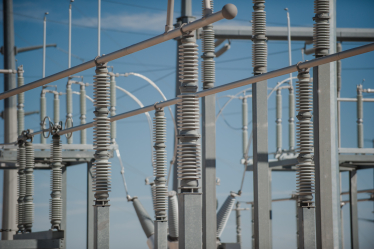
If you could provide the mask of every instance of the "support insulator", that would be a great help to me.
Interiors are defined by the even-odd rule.
[[[236,205],[236,228],[237,240],[236,242],[240,244],[241,244],[242,241],[241,236],[241,229],[242,231],[241,224],[241,217],[240,202],[237,202]]]
[[[108,200],[110,189],[110,168],[109,156],[110,134],[110,121],[108,116],[109,112],[109,85],[107,63],[102,64],[97,64],[94,78],[94,104],[95,108],[94,115],[95,113],[94,132],[94,148],[96,151],[94,155],[96,161],[92,164],[94,168],[93,173],[93,190],[95,193],[95,205],[101,206],[108,204]]]
[[[247,158],[248,137],[248,108],[247,99],[244,95],[243,97],[242,102],[242,143],[243,159],[246,160]]]
[[[281,153],[282,151],[282,100],[281,89],[277,89],[276,94],[276,143],[277,153]]]
[[[82,85],[80,87],[80,112],[81,114],[80,119],[80,123],[81,125],[86,124],[86,92],[85,87],[86,86]],[[82,144],[86,144],[86,129],[82,129],[80,135],[80,143]]]
[[[46,97],[44,91],[41,92],[40,101],[40,120],[41,130],[45,129],[47,127],[43,127],[43,121],[46,116]],[[45,138],[42,133],[40,136],[40,143],[42,144],[46,144],[46,138]]]
[[[17,199],[18,205],[17,220],[18,228],[18,232],[23,232],[24,230],[24,198],[26,194],[26,178],[24,170],[25,170],[26,166],[26,152],[25,145],[23,140],[20,140],[18,144],[18,154],[17,158],[18,170],[18,201]]]
[[[314,0],[314,10],[315,16],[312,18],[315,22],[313,29],[313,40],[315,51],[315,56],[318,58],[329,54],[329,44],[330,40],[329,36],[330,31],[329,16],[329,0]]]
[[[164,110],[160,108],[155,110],[154,124],[153,126],[154,130],[153,134],[154,144],[154,171],[155,181],[154,179],[155,187],[155,200],[154,204],[155,216],[156,221],[167,221],[167,196],[168,194],[166,182],[167,168],[167,163],[166,142],[166,120]]]
[[[201,33],[202,47],[202,51],[203,53],[201,57],[203,59],[201,67],[202,69],[202,75],[203,89],[209,89],[214,87],[215,79],[215,60],[214,62],[215,54],[215,37],[212,23],[203,28]],[[205,12],[204,1],[202,1],[202,6],[203,16],[205,16]],[[213,11],[213,1],[210,1],[211,11]]]
[[[55,124],[60,122],[60,103],[59,96],[58,94],[54,94],[54,122]]]
[[[110,77],[110,116],[112,117],[116,115],[116,86],[115,75],[111,74]],[[112,122],[111,123],[111,142],[114,143],[116,138],[116,121]]]
[[[34,205],[33,201],[34,187],[34,177],[33,173],[35,164],[34,150],[33,145],[31,141],[27,141],[25,142],[26,154],[26,166],[25,170],[26,182],[26,194],[24,200],[24,228],[26,232],[31,232],[34,219]]]
[[[21,134],[24,129],[24,93],[19,93],[18,96],[18,107],[17,111],[18,125],[18,135],[22,135]],[[23,65],[20,65],[18,68],[17,72],[18,76],[18,87],[20,87],[24,85],[24,79],[23,75],[24,71],[23,69]]]
[[[222,205],[217,214],[217,236],[218,238],[221,237],[223,231],[226,225],[233,208],[236,198],[236,194],[234,193],[230,193],[230,194]]]
[[[62,147],[60,137],[56,132],[62,128],[61,125],[55,124],[53,128],[54,130],[54,134],[52,138],[51,156],[52,160],[51,167],[52,167],[51,174],[51,193],[50,208],[50,212],[51,228],[59,230],[61,229],[62,213],[62,168],[61,170],[62,164]]]
[[[199,130],[200,126],[199,107],[199,100],[196,95],[198,78],[198,50],[195,37],[192,35],[185,35],[181,40],[182,45],[179,46],[179,54],[180,76],[179,76],[181,84],[180,88],[181,94],[179,97],[181,100],[177,107],[178,129],[179,133],[178,136],[179,142],[177,148],[178,178],[181,180],[180,183],[181,192],[196,192],[199,187],[198,181],[201,177],[200,150],[199,138],[200,138]]]
[[[294,90],[295,89],[291,88],[289,90],[289,121],[288,119],[289,125],[289,149],[290,151],[294,151],[295,147],[295,121],[294,117],[295,113],[295,99]]]
[[[169,240],[173,241],[178,240],[178,201],[177,196],[175,191],[170,191],[168,195],[169,200],[168,211],[168,222],[169,236]]]
[[[253,0],[253,4],[252,21],[252,66],[254,69],[254,75],[264,73],[267,71],[267,45],[266,40],[267,42],[266,31],[266,12],[264,11],[265,7],[265,0]]]
[[[357,144],[358,148],[363,148],[364,146],[364,138],[363,119],[363,98],[362,91],[363,93],[363,88],[362,84],[358,84],[360,85],[357,85]]]
[[[154,226],[153,222],[151,218],[139,200],[138,197],[133,197],[131,200],[133,203],[134,208],[138,217],[139,221],[141,224],[143,230],[147,238],[151,237],[154,233]]]
[[[313,129],[312,114],[313,108],[312,83],[310,78],[309,69],[298,72],[298,80],[296,83],[296,90],[297,94],[296,103],[298,113],[297,118],[298,119],[297,126],[297,134],[298,158],[298,164],[296,165],[297,175],[297,185],[298,199],[302,206],[313,206],[314,182],[315,167],[313,160]]]
[[[66,86],[66,124],[66,128],[68,128],[72,127],[72,122],[73,114],[72,116],[73,110],[73,101],[71,84],[68,82]],[[73,142],[73,133],[71,133],[70,137],[67,138],[67,142],[68,144],[72,144]]]

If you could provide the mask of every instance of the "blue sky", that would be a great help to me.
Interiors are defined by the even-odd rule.
[[[47,29],[47,43],[57,43],[57,48],[47,48],[46,76],[67,68],[68,56],[64,51],[68,51],[68,11],[69,1],[14,1],[15,42],[17,47],[23,47],[42,44],[44,12],[49,11]],[[105,54],[159,34],[164,31],[166,1],[102,0],[102,25],[101,52]],[[117,122],[117,140],[124,162],[130,195],[138,196],[152,217],[150,189],[144,183],[144,178],[152,175],[148,124],[143,114]],[[176,41],[169,41],[109,63],[117,73],[134,72],[142,73],[157,83],[167,98],[174,98],[175,80]],[[111,248],[123,248],[124,240],[128,248],[146,248],[146,238],[138,222],[132,205],[126,201],[118,159],[112,158],[111,226]],[[240,160],[242,156],[241,141],[241,130],[230,128],[220,116],[217,122],[217,175],[221,180],[221,185],[217,187],[217,198],[221,205],[230,191],[238,191],[243,169]],[[93,59],[97,54],[97,1],[76,0],[73,4],[72,54],[72,66],[80,64],[84,60]],[[68,168],[68,223],[67,242],[68,248],[83,248],[85,244],[85,226],[86,188],[85,165]],[[216,60],[216,86],[251,76],[251,41],[233,40],[229,51]],[[313,27],[313,1],[273,1],[266,2],[267,26],[287,26],[285,7],[290,9],[291,26]],[[342,65],[342,97],[356,97],[356,85],[365,79],[364,88],[374,88],[373,74],[374,52],[343,60]],[[296,248],[295,202],[290,201],[273,203],[273,248]],[[342,0],[337,3],[337,27],[374,28],[374,1],[364,0],[354,2],[359,8],[353,8],[352,1]],[[34,231],[49,230],[48,204],[49,196],[49,171],[35,171],[35,218]],[[132,92],[146,105],[152,104],[162,99],[145,81],[133,76],[117,78],[117,84]],[[356,103],[343,103],[342,108],[342,147],[356,147]],[[42,77],[42,50],[17,54],[17,65],[24,65],[26,84]],[[272,198],[289,197],[296,188],[295,172],[273,172],[272,177]],[[268,41],[268,53],[285,51],[268,57],[268,71],[288,65],[287,41]],[[238,7],[238,17],[231,21],[220,21],[215,25],[250,25],[252,1],[230,1]],[[374,130],[370,128],[374,122],[373,109],[374,103],[364,103],[364,116],[365,148],[373,147]],[[241,128],[241,101],[233,100],[223,113],[228,123],[235,128]],[[373,223],[359,221],[360,248],[374,248]],[[269,151],[275,151],[275,95],[269,99],[268,109],[269,123]],[[242,219],[243,246],[248,249],[251,245],[251,222],[250,212],[243,212]],[[288,149],[288,93],[283,91],[283,147]],[[373,170],[363,170],[358,173],[358,189],[373,189]],[[40,88],[25,93],[25,111],[38,110]],[[117,113],[128,111],[139,107],[131,99],[117,92]],[[241,201],[253,201],[252,173],[247,172]],[[222,236],[222,242],[235,242],[235,219],[232,215]],[[373,219],[373,202],[359,203],[359,218]],[[344,226],[345,246],[349,247],[349,204],[344,209]],[[300,61],[303,42],[294,41],[292,59],[293,63]],[[26,128],[39,129],[39,115],[26,116]],[[173,126],[168,122],[168,159],[172,158],[173,138]],[[74,124],[79,123],[79,96],[74,96]],[[84,82],[93,83],[94,68],[78,74],[84,76]],[[193,1],[193,12],[198,18],[201,14],[201,1]],[[342,191],[348,191],[348,174],[343,172]],[[87,121],[93,120],[92,103],[87,102]],[[343,50],[366,44],[357,42],[345,42]],[[282,76],[268,81],[268,86],[272,87],[288,76]],[[61,120],[65,120],[65,97],[61,96]],[[55,82],[60,92],[64,92],[67,79]],[[52,96],[47,96],[48,102],[47,114],[52,117]],[[228,2],[222,0],[215,0],[216,11]],[[174,18],[180,15],[180,2],[176,1]],[[239,92],[242,88],[220,93],[217,97]],[[88,143],[92,143],[92,129],[87,130]],[[74,134],[74,142],[79,144],[79,134]],[[87,87],[87,94],[92,96],[92,87]],[[0,129],[0,142],[3,142],[3,130]],[[251,101],[249,100],[249,117],[251,117]],[[0,78],[0,88],[3,89],[3,79]],[[220,99],[220,106],[224,104],[225,99]],[[0,195],[2,195],[2,184],[0,184]],[[368,197],[363,193],[359,198]],[[0,118],[0,128],[4,123]],[[169,122],[171,116],[166,112]],[[304,59],[313,59],[311,55]],[[0,60],[0,69],[4,61]],[[374,95],[365,94],[366,98]],[[4,110],[1,103],[0,111]]]

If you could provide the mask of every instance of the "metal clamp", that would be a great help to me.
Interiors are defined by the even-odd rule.
[[[69,128],[73,127],[73,118],[71,117],[67,117],[65,121],[64,128],[65,129],[67,129],[67,125],[68,120],[71,120],[71,127],[68,127]],[[69,139],[72,137],[73,133],[72,131],[71,133],[65,134],[66,138]],[[69,134],[71,135],[68,135]]]
[[[52,135],[58,135],[58,133],[61,129],[62,131],[62,121],[59,121],[58,124],[51,125],[50,132]]]

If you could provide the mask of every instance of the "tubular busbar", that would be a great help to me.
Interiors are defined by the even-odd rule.
[[[222,9],[222,10],[200,19],[183,26],[183,27],[169,31],[149,39],[124,48],[111,53],[89,61],[63,71],[25,85],[5,92],[0,95],[0,100],[4,99],[29,90],[33,89],[69,76],[91,68],[95,67],[96,63],[101,64],[105,63],[136,52],[172,39],[178,37],[187,32],[192,31],[223,19],[233,19],[237,13],[237,8],[231,4],[227,4]]]
[[[304,69],[316,66],[351,57],[357,55],[369,52],[374,51],[374,42],[366,45],[355,48],[334,54],[319,58],[308,61],[265,73],[223,85],[206,90],[195,93],[199,98],[218,93],[228,90],[251,84],[283,75],[288,74],[291,72],[296,72],[300,69]],[[174,98],[163,102],[158,103],[155,105],[150,105],[114,116],[110,118],[111,122],[134,116],[142,113],[147,112],[153,111],[155,107],[158,108],[162,108],[173,105],[178,103],[182,100],[178,98]],[[81,130],[93,127],[94,123],[91,122],[86,124],[59,131],[58,134],[62,135]],[[42,134],[42,131],[32,132],[31,136],[32,135]],[[43,131],[48,132],[48,128]],[[1,100],[3,97],[1,94],[0,96]],[[13,93],[18,95],[18,92]]]

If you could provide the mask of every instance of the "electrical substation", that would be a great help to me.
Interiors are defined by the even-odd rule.
[[[295,231],[282,231],[293,241],[293,248],[305,249],[328,248],[373,248],[373,239],[364,237],[370,242],[362,242],[362,222],[366,222],[365,231],[373,234],[374,190],[374,140],[372,123],[368,123],[364,133],[364,120],[373,121],[373,117],[364,117],[365,110],[373,114],[374,90],[371,79],[353,78],[357,83],[344,81],[344,59],[368,56],[365,63],[371,64],[374,53],[374,28],[353,28],[337,27],[338,0],[310,0],[310,8],[302,17],[313,21],[313,27],[291,26],[292,9],[281,9],[288,26],[267,26],[267,10],[275,1],[251,0],[243,8],[241,1],[226,2],[209,0],[159,1],[158,10],[139,1],[90,1],[91,8],[97,12],[96,41],[89,40],[98,47],[89,60],[84,60],[72,52],[76,43],[85,43],[74,39],[73,13],[79,0],[65,1],[68,33],[59,35],[68,41],[68,51],[61,49],[58,40],[47,44],[47,25],[52,12],[46,12],[40,21],[43,25],[43,46],[16,47],[15,38],[21,37],[14,25],[14,17],[28,18],[26,14],[17,14],[13,0],[3,0],[3,43],[1,50],[3,58],[4,89],[1,93],[3,132],[0,147],[0,169],[2,173],[2,215],[0,249],[75,248],[73,236],[68,230],[80,226],[73,232],[84,238],[86,248],[104,249],[115,248],[111,242],[115,235],[121,242],[121,248],[139,248],[162,249],[195,249],[286,248],[275,235],[276,203],[292,203],[293,218],[287,221],[295,226]],[[109,31],[104,24],[110,16],[100,14],[103,3],[147,8],[162,13],[163,32],[118,49],[105,45],[106,55],[102,51]],[[175,79],[162,79],[172,83],[173,95],[165,94],[165,89],[152,74],[126,71],[127,66],[115,64],[115,60],[136,55],[151,47],[166,49],[163,43],[175,43],[173,58],[168,61],[173,64]],[[237,42],[252,49],[251,64],[246,65],[249,76],[224,83],[215,76],[222,70],[227,74],[235,74],[235,69],[222,68],[222,58],[232,51]],[[84,209],[80,214],[85,220],[69,218],[68,172],[79,168],[84,167],[84,172],[73,176],[84,188],[78,203],[84,201]],[[40,49],[43,53],[42,76],[29,80],[28,75],[36,74],[22,60],[22,53]],[[68,65],[52,74],[45,73],[51,58],[46,55],[54,48],[67,53]],[[286,43],[288,58],[283,55],[284,67],[269,68],[270,55],[283,52],[267,53],[273,42]],[[283,183],[294,181],[293,190],[279,198],[274,198],[273,174],[282,173]],[[223,146],[229,155],[234,149],[230,171],[219,175],[224,155],[219,153],[218,146]],[[224,110],[234,103],[241,123],[239,128],[233,128]],[[235,145],[225,135],[217,120],[224,120],[226,129],[237,129]],[[145,87],[130,90],[118,83],[125,79],[145,83]],[[145,114],[147,125],[131,126],[121,122]],[[45,216],[35,215],[42,207],[40,198],[49,199],[49,221]],[[293,42],[303,45],[299,62],[292,62]],[[38,172],[50,173],[50,186],[34,178]],[[226,182],[231,188],[219,202],[218,186]],[[133,180],[133,172],[147,172],[145,184]],[[148,165],[142,163],[132,166],[127,162],[136,157],[150,158]],[[124,101],[116,94],[124,94],[135,107],[124,110]],[[135,238],[124,232],[118,233],[125,227],[142,232]],[[237,14],[246,12],[247,19],[244,25],[237,25]],[[367,188],[361,189],[359,173],[366,174]],[[131,222],[111,224],[125,216],[132,217]],[[110,194],[115,191],[121,193],[120,206],[113,205],[119,201]],[[139,93],[150,86],[152,95],[146,98]],[[192,4],[202,6],[202,13],[193,13]],[[235,169],[240,177],[234,178],[228,174]],[[36,122],[27,120],[35,114],[40,114]],[[348,182],[348,191],[343,191],[342,182]],[[166,59],[153,56],[155,64]],[[343,87],[350,90],[350,97],[342,92]],[[275,111],[271,112],[270,100],[275,103]],[[352,44],[352,48],[344,49],[344,44]],[[358,138],[349,144],[352,134]],[[147,194],[141,193],[140,188],[147,188]],[[269,80],[277,80],[270,88]],[[72,57],[81,62],[72,64]],[[92,76],[83,75],[89,69]],[[129,65],[138,63],[132,58]],[[119,206],[121,212],[112,213]],[[365,210],[359,206],[369,204]],[[345,104],[356,105],[353,109]]]

